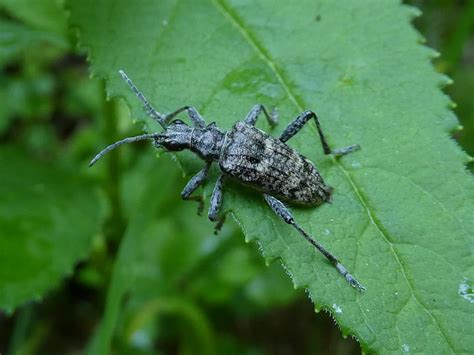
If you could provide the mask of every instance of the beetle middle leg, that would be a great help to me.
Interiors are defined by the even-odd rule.
[[[220,174],[218,178],[214,187],[210,202],[210,207],[208,213],[208,218],[212,221],[217,223],[215,229],[215,234],[217,234],[222,227],[224,223],[225,219],[225,215],[220,215],[220,210],[222,205],[223,195],[222,191],[224,175]]]
[[[207,165],[190,179],[181,193],[182,200],[193,200],[198,202],[198,215],[201,215],[204,207],[204,202],[202,196],[190,196],[206,179],[208,175],[211,164],[210,162],[205,164]]]
[[[304,230],[296,223],[291,213],[287,207],[280,201],[274,197],[264,193],[264,198],[273,211],[288,224],[292,226],[309,242],[321,253],[325,256],[327,260],[331,262],[339,272],[348,281],[350,285],[360,290],[361,291],[365,289],[352,275],[348,273],[347,269],[341,264],[337,258],[328,251],[320,244],[315,240]]]
[[[317,115],[312,111],[305,111],[295,118],[286,128],[279,138],[283,142],[287,141],[300,131],[303,126],[312,118],[314,118],[319,135],[323,150],[325,154],[339,155],[343,155],[360,149],[360,145],[356,144],[341,148],[337,149],[331,149],[329,146],[321,128]]]
[[[263,112],[266,117],[268,122],[272,127],[278,124],[278,118],[275,110],[274,110],[269,114],[268,112],[262,104],[257,104],[249,112],[244,120],[245,123],[254,126],[260,114]]]

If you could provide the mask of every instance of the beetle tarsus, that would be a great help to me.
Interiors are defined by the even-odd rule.
[[[348,281],[350,285],[360,290],[361,291],[365,289],[352,275],[348,273],[347,269],[340,263],[338,259],[327,250],[318,242],[313,238],[303,229],[296,223],[291,213],[287,207],[280,201],[274,197],[264,193],[264,198],[274,212],[288,224],[292,226],[309,242],[334,265],[341,275]]]
[[[340,262],[337,262],[335,266],[338,271],[342,274],[349,283],[352,286],[360,291],[364,291],[365,289],[365,287],[360,284],[347,270]]]
[[[356,151],[361,149],[360,145],[356,144],[337,149],[331,151],[331,154],[335,156],[340,156]]]

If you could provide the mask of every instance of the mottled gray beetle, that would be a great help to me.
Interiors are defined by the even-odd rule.
[[[206,179],[212,162],[217,162],[221,171],[213,190],[208,216],[211,221],[217,222],[217,229],[223,224],[223,217],[218,216],[222,201],[222,190],[224,177],[231,177],[236,181],[262,192],[265,200],[275,213],[288,224],[292,226],[308,241],[328,259],[352,286],[360,290],[365,289],[334,256],[302,229],[295,221],[290,211],[281,201],[304,206],[317,206],[331,199],[331,189],[323,180],[315,166],[306,158],[284,143],[291,138],[311,119],[315,120],[321,143],[325,154],[342,155],[359,149],[358,144],[335,150],[330,149],[321,128],[318,118],[313,111],[305,111],[292,121],[277,140],[254,126],[262,111],[271,126],[277,125],[277,118],[273,111],[270,115],[263,105],[254,106],[243,121],[238,122],[227,132],[222,132],[214,122],[207,124],[194,107],[184,106],[169,114],[164,115],[156,111],[123,71],[118,71],[143,103],[149,115],[161,125],[164,131],[160,133],[145,134],[126,138],[106,147],[91,160],[90,167],[94,164],[105,154],[123,144],[151,139],[157,148],[164,148],[169,151],[180,151],[188,148],[207,163],[187,184],[181,194],[183,200],[195,200],[199,202],[199,213],[203,208],[202,198],[190,196]],[[192,128],[179,119],[172,119],[185,110],[192,123]]]

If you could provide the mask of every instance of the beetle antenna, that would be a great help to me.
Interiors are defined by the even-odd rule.
[[[107,153],[124,144],[126,144],[149,139],[155,139],[157,138],[162,134],[158,133],[153,133],[151,134],[145,134],[137,136],[132,137],[128,137],[119,141],[116,142],[108,146],[102,150],[90,161],[89,166],[90,167],[92,166]]]
[[[165,116],[154,109],[154,108],[146,98],[138,89],[132,81],[126,74],[123,70],[119,70],[119,73],[122,77],[139,99],[143,102],[148,115],[159,123],[163,129],[166,129],[166,126],[164,122]]]

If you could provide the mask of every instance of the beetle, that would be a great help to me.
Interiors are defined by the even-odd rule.
[[[219,166],[220,172],[212,193],[208,215],[209,219],[217,223],[216,231],[221,227],[224,219],[219,213],[223,197],[223,184],[226,177],[248,186],[262,193],[265,201],[282,220],[293,227],[327,259],[351,285],[361,291],[365,289],[334,256],[312,237],[296,222],[289,209],[284,203],[314,207],[331,200],[332,189],[324,181],[314,164],[308,159],[285,143],[299,132],[306,123],[314,119],[324,153],[339,156],[358,150],[360,146],[356,144],[339,149],[331,149],[322,131],[318,117],[313,111],[305,111],[296,117],[286,128],[278,139],[255,127],[258,118],[263,113],[271,126],[275,126],[278,121],[275,111],[269,113],[262,104],[254,105],[243,121],[236,122],[229,131],[224,132],[218,128],[215,122],[207,124],[195,108],[191,106],[184,106],[169,114],[164,115],[155,110],[150,103],[121,69],[120,74],[144,105],[148,115],[159,123],[164,131],[160,133],[144,134],[123,139],[110,145],[98,153],[91,161],[89,166],[93,165],[108,152],[124,144],[145,140],[152,140],[155,147],[174,152],[189,149],[205,162],[205,166],[189,180],[181,194],[183,200],[195,200],[199,202],[198,213],[203,210],[203,201],[201,197],[191,196],[194,191],[205,182],[211,166],[215,161]],[[191,126],[175,117],[182,112],[186,112],[191,122]]]

